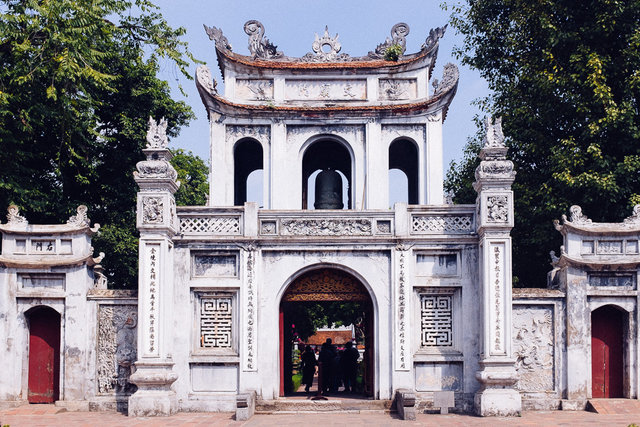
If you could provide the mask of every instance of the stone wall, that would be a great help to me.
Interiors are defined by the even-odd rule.
[[[95,396],[90,403],[90,409],[95,410],[117,410],[124,413],[127,409],[128,397],[137,390],[136,386],[129,382],[129,378],[135,368],[133,364],[137,357],[137,329],[138,323],[137,300],[137,292],[124,290],[91,289],[87,298],[96,305],[97,323],[95,384],[96,384]]]
[[[513,289],[513,314],[512,321],[513,335],[512,344],[518,378],[515,388],[522,394],[523,410],[541,410],[558,409],[563,395],[562,385],[564,372],[563,366],[565,343],[565,315],[564,292],[546,289]]]

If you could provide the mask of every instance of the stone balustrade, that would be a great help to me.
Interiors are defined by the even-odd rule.
[[[299,210],[293,211],[257,209],[255,203],[248,203],[241,207],[220,208],[216,207],[179,207],[177,211],[179,222],[179,233],[176,239],[204,238],[209,239],[234,236],[242,237],[293,238],[299,237],[310,238],[352,237],[357,238],[395,237],[456,235],[475,235],[475,211],[473,205],[411,206],[398,203],[393,210],[343,210],[339,211],[323,210]]]

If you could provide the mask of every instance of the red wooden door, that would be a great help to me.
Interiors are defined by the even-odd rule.
[[[623,397],[623,332],[624,324],[622,312],[611,306],[605,306],[594,311],[591,316],[592,336],[592,398],[616,398]]]
[[[28,399],[29,403],[52,403],[59,399],[59,361],[60,339],[60,315],[54,310],[48,307],[37,307],[28,314],[29,322],[29,344]]]

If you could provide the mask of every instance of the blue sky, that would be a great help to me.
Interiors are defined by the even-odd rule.
[[[440,1],[418,0],[405,1],[351,0],[299,1],[281,0],[264,1],[228,0],[155,0],[162,14],[171,25],[186,27],[187,33],[185,39],[194,55],[207,63],[221,89],[222,81],[215,57],[214,46],[203,30],[203,24],[221,28],[235,51],[241,54],[248,54],[247,44],[248,38],[243,29],[244,22],[257,18],[265,27],[265,36],[288,56],[301,56],[310,51],[315,33],[322,34],[326,24],[331,35],[338,33],[343,52],[355,56],[365,55],[388,37],[392,26],[400,21],[410,25],[410,33],[407,37],[407,53],[417,52],[432,28],[442,26],[448,22],[449,14],[440,7]],[[462,66],[452,55],[454,46],[460,46],[462,38],[450,27],[441,41],[438,58],[432,78],[441,78],[444,64],[452,62],[459,66],[461,73],[459,87],[444,124],[444,163],[446,171],[450,161],[461,158],[463,148],[468,137],[474,134],[475,128],[472,118],[479,110],[471,102],[488,93],[486,82],[476,72]],[[183,100],[192,107],[197,117],[179,136],[171,141],[171,147],[188,149],[208,161],[209,134],[206,113],[195,88],[195,83],[184,78],[169,61],[163,61],[160,76],[172,84],[174,99]],[[184,96],[176,89],[179,82],[188,96]]]

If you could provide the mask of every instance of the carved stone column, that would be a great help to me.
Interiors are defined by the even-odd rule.
[[[129,380],[138,386],[138,390],[129,399],[129,416],[145,416],[168,415],[177,411],[177,402],[175,393],[170,387],[177,377],[173,370],[172,354],[173,333],[171,309],[173,290],[173,247],[172,238],[176,233],[178,228],[174,195],[179,186],[176,170],[168,163],[172,156],[167,148],[166,121],[163,119],[158,123],[150,117],[147,138],[147,148],[143,150],[148,159],[138,163],[134,177],[140,188],[137,197],[137,227],[140,232],[139,251],[138,357],[135,363],[136,371]]]
[[[513,194],[511,186],[515,178],[512,162],[506,159],[507,150],[502,132],[500,118],[493,125],[487,118],[487,133],[484,146],[480,152],[481,163],[475,172],[476,180],[474,187],[478,194],[477,231],[480,239],[479,256],[480,283],[482,299],[482,307],[481,332],[482,336],[480,370],[475,374],[481,386],[475,397],[475,410],[479,416],[511,416],[521,414],[521,395],[513,387],[518,379],[511,347],[512,279],[511,241],[510,232],[513,226]]]

